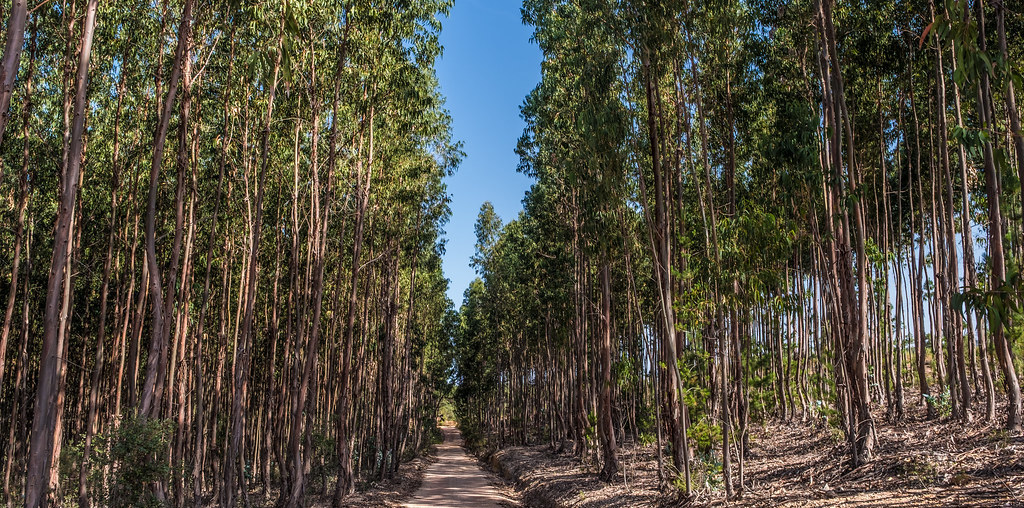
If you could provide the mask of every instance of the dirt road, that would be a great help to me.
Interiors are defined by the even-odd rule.
[[[455,427],[443,427],[444,442],[438,446],[438,461],[430,466],[425,472],[421,487],[406,505],[407,508],[495,508],[503,506],[511,506],[509,499],[503,495],[491,483],[492,476],[480,468],[474,459],[467,455],[462,448],[462,438],[460,433]]]

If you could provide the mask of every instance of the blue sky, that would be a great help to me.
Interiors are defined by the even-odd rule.
[[[437,74],[453,120],[454,138],[464,142],[465,159],[455,175],[447,179],[451,202],[452,218],[446,228],[448,241],[443,263],[445,273],[451,282],[448,295],[457,306],[461,305],[463,292],[476,275],[469,263],[475,244],[474,225],[481,203],[491,201],[503,222],[515,218],[521,209],[521,199],[532,181],[515,170],[518,160],[514,150],[524,126],[518,110],[524,98],[540,80],[541,50],[529,41],[532,29],[522,24],[520,10],[522,0],[456,0],[449,18],[445,19],[440,39],[445,51],[437,65]]]

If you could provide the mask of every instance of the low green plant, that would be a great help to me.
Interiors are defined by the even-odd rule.
[[[175,426],[173,421],[168,419],[151,419],[140,417],[131,417],[123,420],[108,433],[98,434],[93,438],[88,467],[88,476],[90,489],[99,505],[115,508],[127,507],[160,508],[165,505],[154,494],[152,486],[170,481],[172,470],[168,456],[170,439],[174,432]],[[75,443],[62,453],[62,472],[72,485],[76,485],[84,448],[81,443]],[[103,477],[104,470],[109,471],[105,481]]]
[[[310,441],[315,459],[311,461],[311,467],[309,475],[310,480],[317,482],[324,489],[328,484],[328,477],[337,473],[337,457],[336,453],[337,449],[337,443],[333,436],[325,431],[323,428],[314,428],[310,434]],[[253,481],[250,477],[246,481]]]
[[[597,415],[592,411],[587,414],[587,420],[588,424],[585,430],[584,435],[587,444],[589,445],[596,442],[597,434]]]
[[[642,432],[639,436],[639,441],[642,446],[648,446],[656,442],[656,435],[649,432]]]
[[[685,491],[687,487],[686,482],[685,473],[677,473],[672,480],[672,484],[674,488],[681,491]]]
[[[722,436],[721,426],[711,423],[710,419],[705,417],[689,429],[689,435],[694,442],[697,452],[703,454],[708,454],[721,442]]]
[[[930,403],[931,403],[938,413],[940,417],[945,418],[951,416],[952,408],[949,391],[945,390],[937,395],[925,394],[922,396]]]

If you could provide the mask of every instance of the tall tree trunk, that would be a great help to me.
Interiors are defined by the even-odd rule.
[[[1007,75],[1005,79],[1004,97],[1006,102],[1006,115],[1009,120],[1010,134],[1016,157],[1016,172],[1019,180],[1024,183],[1024,133],[1021,126],[1020,115],[1016,100],[1014,80]],[[999,51],[1004,62],[1008,65],[1011,60],[1008,51],[1005,27],[1005,0],[993,0],[993,5],[995,9]],[[1022,200],[1021,204],[1024,208],[1024,193],[1020,196]]]
[[[152,300],[152,337],[147,358],[146,374],[137,414],[147,418],[158,418],[161,406],[162,387],[158,386],[164,375],[161,368],[166,362],[169,326],[165,322],[167,315],[162,277],[156,251],[156,208],[160,184],[160,175],[167,135],[184,62],[188,57],[188,42],[190,38],[194,0],[185,0],[178,32],[178,40],[166,97],[161,108],[154,137],[147,209],[145,222],[146,256],[149,278],[148,285]],[[180,236],[180,223],[175,236]]]
[[[294,508],[301,505],[305,489],[300,442],[302,435],[302,413],[306,403],[308,388],[316,364],[321,338],[321,319],[323,304],[323,285],[326,256],[328,227],[330,223],[330,211],[333,198],[334,175],[337,162],[337,145],[338,123],[334,120],[337,116],[340,97],[340,84],[347,57],[347,39],[349,31],[347,8],[344,15],[345,29],[345,36],[334,79],[334,93],[332,107],[332,122],[328,149],[327,180],[323,195],[322,215],[319,219],[319,229],[316,233],[313,254],[314,271],[312,281],[313,312],[311,338],[307,348],[299,387],[292,395],[292,407],[298,409],[293,416],[288,435],[288,458],[289,492],[282,494],[279,505]],[[319,114],[314,111],[314,126],[311,170],[316,172],[317,146],[319,139]],[[314,181],[318,183],[318,175],[314,174]]]
[[[846,370],[849,376],[849,390],[855,415],[851,414],[853,426],[853,461],[858,465],[871,459],[874,442],[874,424],[869,407],[870,399],[867,366],[868,349],[867,338],[867,292],[865,242],[866,231],[861,200],[856,198],[851,207],[856,231],[852,231],[849,215],[846,211],[840,213],[842,220],[841,233],[837,240],[839,293],[842,303],[840,312],[845,313],[845,320],[840,321],[840,334]],[[840,182],[844,180],[841,170],[844,166],[841,147],[840,133],[845,133],[846,143],[845,181],[850,193],[855,193],[861,182],[856,162],[853,130],[844,95],[844,85],[836,43],[832,14],[832,0],[819,0],[818,7],[822,45],[826,62],[830,67],[827,95],[831,100],[831,120],[832,137],[830,148],[832,167],[837,181],[835,198],[846,199]],[[854,248],[856,252],[857,274],[852,273]],[[837,202],[836,211],[841,209]]]
[[[111,207],[106,256],[104,262],[100,294],[99,316],[94,364],[90,387],[88,413],[86,424],[86,432],[79,480],[78,503],[81,508],[88,508],[91,504],[88,488],[88,478],[90,458],[92,450],[92,441],[97,429],[99,407],[100,387],[105,359],[106,323],[110,281],[114,249],[116,242],[117,222],[119,210],[118,191],[120,187],[120,126],[125,86],[125,74],[122,73],[117,86],[118,96],[114,125],[114,143],[112,160],[111,197]]]
[[[669,216],[665,195],[666,184],[663,180],[662,156],[660,147],[661,137],[656,116],[657,90],[655,74],[657,67],[652,48],[645,47],[640,51],[647,109],[647,130],[654,180],[655,212],[652,218],[646,208],[646,199],[642,200],[645,207],[645,217],[651,239],[652,256],[663,319],[661,352],[664,360],[667,381],[662,384],[667,388],[664,396],[667,406],[667,423],[673,456],[673,464],[677,471],[682,468],[685,476],[684,495],[690,496],[690,471],[685,424],[686,420],[686,406],[682,402],[682,386],[677,361],[678,355],[672,294]],[[643,174],[639,178],[641,189],[645,187]]]
[[[355,212],[355,227],[353,236],[347,317],[343,340],[343,350],[341,359],[338,414],[336,416],[336,441],[338,461],[338,473],[333,504],[337,507],[342,505],[343,499],[354,492],[355,484],[352,468],[352,439],[349,420],[353,411],[350,406],[355,394],[349,394],[350,388],[351,367],[357,303],[357,289],[360,273],[361,254],[363,246],[366,215],[369,202],[374,162],[374,132],[375,110],[371,103],[365,127],[369,130],[369,154],[364,168],[362,157],[362,133],[360,133],[360,148],[356,155],[361,158],[356,163],[357,208]]]
[[[29,64],[26,80],[26,89],[23,101],[22,120],[22,131],[23,141],[21,173],[19,179],[19,198],[12,259],[10,286],[4,316],[3,327],[0,333],[0,388],[2,388],[5,371],[8,342],[13,320],[18,288],[18,281],[20,270],[21,252],[26,232],[26,216],[31,189],[29,172],[31,157],[30,145],[31,137],[30,125],[33,108],[32,96],[33,92],[32,82],[35,68],[36,40],[37,28],[34,20],[30,42],[30,51]],[[6,118],[5,112],[0,114]],[[26,290],[26,300],[28,295]]]
[[[1006,281],[1006,272],[1003,236],[1001,201],[1001,189],[991,141],[985,139],[983,146],[985,177],[985,185],[988,207],[988,235],[991,272],[990,289],[1003,292]],[[1008,399],[1006,428],[1011,431],[1018,431],[1021,427],[1021,393],[1020,386],[1012,359],[1009,342],[1006,338],[1002,320],[990,317],[989,321],[997,360],[1004,377],[1004,386]],[[981,127],[989,132],[995,132],[994,110],[988,72],[981,72],[981,81],[978,87],[978,107]],[[986,51],[984,15],[984,0],[977,0],[976,5],[978,22],[980,28],[978,38],[981,51]]]
[[[966,149],[963,143],[958,143],[958,152],[961,180],[961,239],[963,258],[965,290],[973,290],[977,285],[977,276],[974,253],[975,245],[973,235],[970,208],[969,176],[967,158]],[[972,343],[976,341],[978,347],[986,398],[985,422],[995,419],[995,393],[988,353],[988,339],[982,331],[980,318],[977,312],[972,309],[967,312],[968,335]],[[955,80],[953,83],[955,112],[958,128],[964,129],[960,89]],[[957,71],[957,61],[955,57],[951,59],[953,71]],[[957,43],[954,39],[951,44],[954,55]]]
[[[612,421],[613,399],[612,390],[613,386],[612,377],[611,297],[610,268],[606,252],[603,256],[601,271],[601,336],[599,349],[601,368],[598,426],[602,447],[603,465],[601,476],[606,481],[612,481],[619,469],[616,439]]]
[[[17,77],[23,45],[28,13],[27,0],[12,0],[10,13],[6,29],[7,33],[2,62],[0,62],[0,145],[2,143],[6,126],[9,119],[9,108],[14,89],[14,83]],[[2,176],[2,162],[0,162],[0,176]]]
[[[25,496],[25,508],[35,508],[47,505],[47,483],[53,467],[54,434],[60,425],[58,418],[61,410],[56,406],[60,402],[62,353],[60,346],[60,318],[61,302],[70,288],[64,287],[65,273],[70,247],[70,235],[75,212],[83,153],[88,74],[98,4],[98,0],[90,0],[82,30],[81,45],[75,87],[76,91],[69,154],[62,176],[62,189],[54,232],[54,247],[50,265],[44,312],[44,329],[40,366],[35,399]]]
[[[277,53],[275,58],[264,125],[262,131],[260,158],[260,166],[254,207],[255,215],[251,230],[250,249],[245,278],[244,313],[240,327],[240,348],[237,352],[233,375],[234,380],[231,413],[231,434],[226,461],[226,466],[221,502],[223,506],[234,506],[235,483],[237,479],[244,495],[247,488],[244,474],[245,470],[241,453],[243,436],[246,424],[244,405],[247,401],[255,309],[256,289],[258,282],[259,251],[262,235],[265,183],[270,160],[269,153],[269,139],[279,78],[283,48],[282,43],[284,34],[283,28],[277,42]]]

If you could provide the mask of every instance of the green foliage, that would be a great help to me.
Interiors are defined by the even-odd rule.
[[[681,399],[694,423],[689,434],[701,456],[695,467],[696,484],[716,485],[722,466],[713,456],[724,430],[709,415],[720,375],[719,338],[730,339],[729,383],[742,383],[743,425],[768,419],[800,392],[823,427],[838,442],[853,427],[836,403],[849,386],[836,381],[857,321],[845,314],[865,311],[869,344],[864,366],[870,386],[880,386],[889,366],[888,335],[898,334],[898,352],[907,352],[905,334],[922,310],[894,304],[919,301],[918,284],[927,304],[977,311],[1005,327],[1018,352],[1024,331],[1014,255],[1019,252],[1019,186],[1008,148],[985,151],[1009,132],[997,117],[996,130],[978,125],[980,78],[993,79],[994,111],[1000,111],[1006,84],[1019,80],[1017,59],[978,49],[978,28],[967,0],[949,0],[937,6],[936,23],[914,2],[752,2],[690,3],[590,0],[526,0],[522,13],[542,54],[541,79],[520,108],[526,126],[517,146],[519,170],[534,179],[520,215],[503,222],[487,203],[479,212],[474,265],[480,277],[465,292],[455,336],[458,417],[473,440],[493,446],[519,444],[519,426],[543,427],[524,439],[556,435],[588,450],[596,436],[593,395],[602,389],[603,330],[611,329],[613,426],[646,444],[666,422],[665,398],[674,359],[681,377]],[[946,302],[939,270],[944,258],[932,252],[944,233],[933,228],[981,223],[985,193],[973,171],[943,173],[946,155],[954,159],[964,147],[963,168],[976,168],[991,154],[1002,181],[1010,268],[1006,283],[986,290],[983,283]],[[936,122],[936,78],[945,80],[949,124],[947,147]],[[601,273],[610,272],[610,299],[603,291]],[[673,325],[678,358],[668,358]],[[602,304],[611,300],[611,317],[606,322]],[[939,69],[934,44],[947,58]],[[1020,34],[1019,20],[1011,19],[1011,34]]]
[[[464,444],[468,449],[478,452],[487,448],[490,444],[484,430],[483,423],[471,418],[459,417],[459,429],[463,438]]]
[[[952,307],[961,312],[975,311],[985,316],[992,322],[999,323],[1001,327],[1012,326],[1014,322],[1013,316],[1021,314],[1024,282],[1019,271],[1014,270],[1008,273],[1004,282],[988,290],[982,287],[969,288],[951,296],[951,303]]]
[[[77,502],[79,470],[86,468],[91,506],[152,506],[154,485],[185,482],[185,498],[171,499],[176,506],[192,502],[191,472],[171,460],[169,419],[119,418],[136,410],[142,385],[167,395],[151,412],[191,422],[179,453],[184,458],[209,456],[202,475],[238,479],[229,469],[237,462],[196,446],[220,446],[237,431],[250,446],[269,441],[283,448],[293,427],[315,479],[339,467],[335,443],[356,436],[354,456],[368,458],[378,429],[416,429],[397,420],[422,418],[453,391],[452,329],[458,326],[441,263],[450,198],[445,181],[463,158],[435,73],[441,25],[454,3],[450,0],[373,1],[369,0],[196,1],[191,26],[184,18],[184,0],[159,2],[100,2],[85,88],[73,85],[87,1],[33,4],[16,79],[0,155],[0,218],[7,226],[0,233],[0,290],[18,312],[4,323],[5,370],[0,375],[0,411],[20,410],[17,417],[1,419],[2,435],[25,436],[31,423],[34,394],[41,350],[54,224],[62,199],[75,195],[73,239],[74,274],[63,287],[69,317],[59,390],[65,403],[59,501]],[[338,436],[333,415],[321,423],[311,401],[303,411],[287,411],[297,399],[339,402],[326,393],[344,382],[370,393],[383,388],[415,392],[412,411],[357,418],[349,436]],[[62,159],[83,161],[80,191],[63,193]],[[371,415],[375,398],[354,391],[342,413]],[[83,153],[67,154],[71,119],[86,121]],[[18,456],[9,472],[14,492],[23,492],[26,462]],[[154,321],[160,310],[151,291],[161,286],[170,324],[160,330]],[[384,365],[385,345],[393,345],[396,358],[381,386],[372,381]],[[140,349],[134,368],[118,370],[117,352],[124,358],[130,342]],[[146,353],[162,333],[171,334],[163,362]],[[87,460],[84,441],[87,414],[104,433],[94,437]],[[159,122],[169,121],[162,159],[154,159]],[[298,389],[305,359],[317,361],[313,382]],[[275,482],[288,474],[287,458],[271,454]],[[77,90],[86,95],[84,117],[69,109]],[[145,252],[145,225],[152,221],[155,260]],[[181,66],[172,61],[179,40],[188,51]],[[341,362],[343,343],[356,348],[352,363]],[[251,333],[232,343],[223,332],[251,329]],[[257,465],[245,462],[239,474],[255,479]],[[243,428],[236,428],[231,407],[242,407]],[[162,275],[147,276],[147,260],[161,267]],[[147,219],[147,195],[151,193],[156,213]],[[350,303],[347,287],[358,291]],[[357,236],[355,223],[367,224]]]
[[[689,435],[695,445],[697,452],[703,454],[709,454],[714,450],[721,447],[722,431],[720,426],[713,423],[710,417],[705,417],[689,428]]]
[[[652,440],[655,438],[657,429],[657,416],[658,406],[653,403],[644,403],[635,408],[637,421],[637,431],[641,442],[645,440],[644,436]]]
[[[110,451],[108,459],[112,468],[111,489],[108,493],[108,505],[112,507],[123,506],[158,506],[159,504],[148,488],[156,481],[168,481],[171,470],[166,461],[166,455],[169,450],[169,442],[174,430],[174,423],[170,420],[146,419],[137,417],[124,420],[109,444]],[[97,449],[104,449],[104,441],[97,439]]]
[[[437,418],[446,422],[457,421],[455,406],[453,402],[450,398],[446,397],[441,400],[438,412]]]
[[[709,452],[696,455],[691,467],[691,477],[693,484],[702,486],[709,489],[715,489],[720,488],[723,483],[723,465],[720,459],[714,454]],[[675,482],[677,488],[681,485],[677,482]]]
[[[923,394],[923,396],[937,411],[940,417],[947,418],[951,415],[952,409],[949,390],[947,389],[937,395],[929,394]]]
[[[710,355],[706,351],[694,348],[684,351],[678,362],[683,389],[683,401],[691,410],[691,418],[698,419],[710,396],[710,390],[702,380],[710,365]]]
[[[328,432],[323,428],[316,428],[311,431],[309,440],[311,444],[313,460],[310,472],[310,479],[315,482],[319,483],[323,482],[322,489],[327,487],[327,478],[337,473],[337,467],[336,440],[333,434]]]
[[[166,482],[170,479],[172,468],[168,461],[169,444],[175,428],[173,421],[131,417],[125,419],[109,433],[94,436],[89,461],[86,467],[89,487],[101,505],[113,508],[145,507],[156,508],[164,506],[154,495],[151,487],[158,482]],[[77,486],[79,471],[84,455],[84,441],[77,441],[62,449],[61,466],[62,486]],[[67,489],[65,495],[68,500],[77,498],[77,489]],[[108,480],[103,482],[103,474],[109,468]]]
[[[830,403],[826,403],[818,399],[815,403],[815,410],[818,415],[824,422],[826,428],[835,443],[842,442],[845,435],[846,429],[843,424],[842,420],[842,416],[836,408],[834,402]]]
[[[587,425],[584,431],[584,438],[587,444],[589,445],[595,442],[597,438],[597,415],[592,411],[587,414]]]
[[[649,432],[642,432],[639,436],[639,443],[643,446],[649,446],[657,442],[657,436]]]
[[[753,421],[763,421],[775,410],[777,402],[777,394],[775,390],[776,374],[770,370],[772,360],[771,356],[763,354],[756,355],[752,352],[744,356],[746,372],[766,372],[761,376],[751,377],[746,380],[747,388],[747,395],[749,402],[749,413]]]

